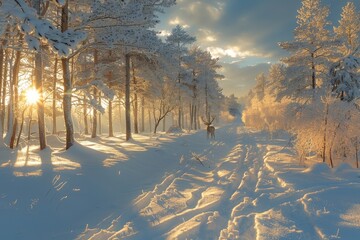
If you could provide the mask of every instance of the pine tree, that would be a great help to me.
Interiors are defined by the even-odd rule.
[[[328,7],[322,6],[320,0],[302,0],[302,7],[298,10],[297,23],[298,25],[295,30],[294,42],[282,42],[279,46],[293,54],[289,57],[282,59],[283,62],[289,66],[289,71],[287,95],[294,95],[303,92],[307,89],[315,89],[321,86],[326,76],[329,58],[332,54],[330,47],[335,43],[331,40],[329,32],[326,27],[330,24],[327,20],[329,13]]]
[[[181,129],[183,127],[182,120],[183,109],[182,108],[182,86],[181,82],[182,82],[181,76],[182,68],[181,70],[182,64],[182,59],[183,55],[187,52],[187,45],[189,45],[195,42],[196,38],[192,36],[189,35],[181,26],[177,25],[174,29],[172,29],[171,35],[166,38],[166,42],[171,44],[175,47],[177,56],[178,64],[178,97],[179,101],[178,112],[178,125]]]
[[[334,27],[334,31],[337,38],[342,42],[339,52],[346,55],[351,54],[359,48],[360,26],[360,12],[357,11],[354,2],[349,2],[342,8],[341,18],[339,21],[339,27]]]

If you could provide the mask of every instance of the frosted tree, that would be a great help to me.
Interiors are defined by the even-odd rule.
[[[328,19],[329,11],[328,7],[322,6],[320,0],[302,0],[302,7],[298,10],[297,23],[298,25],[295,30],[294,41],[280,43],[280,47],[290,52],[291,56],[283,59],[282,61],[289,66],[289,75],[287,79],[288,83],[288,88],[285,94],[295,96],[306,91],[306,89],[315,89],[321,86],[326,76],[329,57],[331,54],[330,47],[335,43],[331,40],[327,27],[329,24]]]
[[[332,65],[330,69],[330,73],[331,79],[330,81],[332,89],[331,89],[333,93],[335,93],[337,97],[343,100],[350,102],[357,98],[359,98],[360,94],[360,76],[359,72],[360,66],[360,59],[353,56],[348,56],[341,59]]]
[[[236,117],[241,115],[241,104],[240,106],[239,99],[233,94],[229,95],[231,96],[225,97],[225,99],[226,107],[228,111],[231,116]]]
[[[186,81],[182,81],[182,84],[188,88],[191,99],[189,113],[190,111],[190,129],[195,129],[195,131],[198,127],[197,120],[199,116],[200,112],[199,106],[200,102],[201,92],[200,93],[201,87],[201,80],[205,80],[202,77],[205,67],[203,64],[204,57],[206,57],[206,52],[202,50],[198,47],[194,47],[190,49],[190,50],[187,56],[184,56],[183,59],[186,71],[183,71],[182,77]]]
[[[71,87],[70,80],[70,76],[68,72],[68,62],[66,65],[66,60],[71,51],[77,47],[79,43],[85,39],[86,35],[85,32],[68,29],[68,6],[67,1],[54,1],[60,8],[62,5],[62,18],[61,29],[58,29],[52,22],[41,16],[45,13],[49,3],[43,4],[43,9],[41,9],[41,3],[44,1],[36,0],[32,1],[33,5],[36,9],[32,8],[28,3],[22,0],[11,0],[3,2],[0,8],[0,22],[10,22],[13,24],[17,25],[24,35],[24,38],[29,48],[37,52],[41,51],[41,44],[46,43],[54,52],[62,57],[64,73],[64,92],[68,91],[64,98],[64,113],[67,132],[67,149],[74,143],[73,133],[73,129],[71,121],[71,97],[67,87]],[[38,103],[40,146],[42,149],[46,146],[45,137],[43,115],[43,102]],[[36,86],[40,92],[42,91],[41,60],[39,53],[36,57]],[[0,32],[5,32],[1,28]]]
[[[286,87],[287,68],[284,64],[278,63],[280,64],[272,64],[269,69],[268,80],[268,85],[269,94],[273,95],[277,100],[281,100],[280,99],[279,93],[285,89]]]
[[[62,31],[56,27],[53,23],[45,18],[40,17],[38,13],[42,14],[42,13],[33,8],[24,0],[6,0],[0,6],[0,22],[8,22],[10,21],[14,24],[18,25],[21,30],[25,35],[25,39],[30,49],[37,51],[40,49],[41,41],[45,41],[50,46],[53,51],[61,56],[65,56],[69,55],[71,50],[77,47],[79,43],[85,39],[86,35],[83,31],[76,31],[68,28],[66,31]],[[0,33],[4,33],[6,25],[0,23]],[[40,0],[33,0],[33,4],[37,8],[42,1]],[[53,1],[60,6],[65,5],[67,1]]]
[[[166,8],[174,4],[175,0],[153,0],[147,1],[143,0],[139,1],[132,0],[128,1],[95,1],[93,5],[91,14],[83,24],[91,26],[96,30],[95,45],[102,44],[111,47],[121,47],[125,55],[125,107],[126,129],[126,139],[129,140],[131,136],[130,102],[131,58],[132,56],[142,54],[152,54],[156,52],[161,42],[157,37],[155,32],[150,29],[154,27],[158,20],[156,13],[161,12]]]
[[[267,81],[267,78],[264,73],[261,73],[257,75],[255,79],[256,80],[256,84],[253,91],[255,93],[258,100],[259,101],[260,101],[264,98],[265,94],[265,90]]]
[[[189,35],[181,26],[177,25],[176,27],[172,29],[171,35],[170,35],[166,38],[166,42],[171,44],[175,46],[176,52],[176,56],[178,63],[178,74],[177,78],[178,84],[178,96],[179,100],[178,113],[178,125],[181,129],[183,127],[182,120],[183,111],[181,101],[182,92],[181,76],[182,68],[181,70],[182,62],[182,58],[187,51],[187,46],[195,42],[196,38],[192,36]]]
[[[243,120],[247,126],[250,126],[260,130],[269,130],[271,133],[279,129],[283,129],[290,130],[290,123],[292,118],[287,115],[287,107],[292,102],[287,98],[279,98],[278,95],[285,83],[284,83],[286,75],[286,67],[282,64],[275,64],[270,67],[268,76],[261,72],[256,78],[256,85],[251,90],[249,94],[250,99],[245,110],[243,112]]]
[[[339,26],[333,28],[337,38],[341,41],[341,45],[339,51],[342,55],[346,55],[354,53],[359,47],[360,27],[360,12],[358,12],[354,3],[349,1],[342,9],[341,18],[339,21]]]
[[[222,90],[219,86],[217,81],[222,79],[225,77],[217,72],[222,67],[218,62],[219,58],[213,58],[210,52],[202,50],[198,47],[194,47],[189,50],[188,55],[183,55],[183,69],[181,73],[181,77],[182,79],[181,84],[183,87],[183,97],[188,96],[190,107],[189,111],[190,115],[190,126],[194,125],[196,130],[196,122],[200,114],[204,114],[209,123],[211,115],[215,113],[219,113],[219,106],[221,106],[223,98]],[[201,113],[199,107],[203,104],[203,110]]]

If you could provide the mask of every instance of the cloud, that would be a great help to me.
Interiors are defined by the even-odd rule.
[[[213,57],[218,57],[220,58],[228,56],[229,57],[234,58],[238,58],[242,59],[246,57],[254,56],[258,56],[259,55],[250,51],[242,51],[237,47],[230,47],[226,48],[216,47],[207,47],[209,48],[205,49],[211,53]]]
[[[177,24],[187,27],[187,32],[196,37],[197,41],[195,44],[206,50],[210,51],[214,57],[220,57],[220,64],[224,65],[223,73],[227,79],[221,83],[224,88],[224,92],[236,91],[242,94],[246,94],[258,72],[268,68],[268,62],[277,62],[282,57],[286,56],[288,53],[278,47],[278,42],[293,40],[293,32],[296,26],[296,19],[297,11],[301,5],[301,1],[279,0],[264,1],[260,0],[177,0],[177,5],[167,10],[160,23],[157,29],[165,29],[169,31]],[[330,6],[331,14],[329,19],[336,25],[340,15],[341,9],[346,3],[346,1],[332,0],[322,0],[323,4]],[[360,10],[360,1],[354,1],[354,2]]]
[[[167,21],[171,27],[178,24],[189,26],[188,32],[197,37],[198,43],[203,49],[212,48],[214,52],[218,51],[218,56],[234,56],[242,58],[244,55],[249,56],[272,56],[277,57],[283,53],[277,46],[277,41],[290,40],[292,35],[292,31],[283,31],[289,29],[289,25],[294,28],[296,25],[295,15],[300,1],[276,0],[271,1],[255,0],[205,0],[199,1],[187,0],[177,1],[177,6],[170,9],[165,15],[163,19],[168,19]],[[160,27],[165,30],[165,25]]]
[[[270,65],[266,63],[256,64],[258,65],[242,67],[237,64],[223,63],[223,67],[221,71],[222,74],[225,74],[225,79],[220,81],[219,82],[219,86],[223,88],[223,92],[225,95],[229,95],[233,94],[239,97],[246,96],[249,91],[255,84],[255,78],[258,74],[263,72],[268,73]]]
[[[169,23],[171,25],[179,25],[181,22],[179,18],[178,17],[174,17],[176,18],[170,20]]]
[[[218,39],[218,34],[209,29],[201,28],[198,31],[197,38],[198,42],[216,42]]]
[[[166,37],[171,35],[171,32],[168,30],[160,30],[158,34],[160,37]]]
[[[224,8],[223,7],[224,5],[219,3],[218,1],[194,1],[196,2],[189,3],[189,5],[188,10],[190,14],[194,16],[196,15],[199,19],[203,19],[206,16],[208,20],[213,21],[218,21],[221,17],[223,13]]]

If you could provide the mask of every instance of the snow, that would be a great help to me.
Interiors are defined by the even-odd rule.
[[[360,234],[360,171],[343,163],[334,170],[322,163],[315,164],[310,160],[299,161],[289,143],[289,137],[284,134],[273,134],[273,140],[266,132],[257,132],[247,129],[238,120],[230,124],[216,128],[217,140],[206,139],[206,131],[185,132],[181,134],[135,135],[130,142],[123,141],[126,136],[89,138],[80,136],[74,146],[67,151],[63,149],[63,139],[55,136],[48,136],[49,149],[38,152],[35,139],[29,147],[25,143],[19,152],[2,147],[0,151],[0,239],[229,239],[357,239]]]

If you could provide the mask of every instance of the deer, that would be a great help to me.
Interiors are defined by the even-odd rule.
[[[211,123],[215,120],[215,116],[212,116],[210,121],[210,118],[209,121],[206,121],[203,117],[201,118],[203,122],[207,127],[207,137],[208,139],[210,135],[210,138],[215,139],[215,127],[210,125],[213,124]]]

